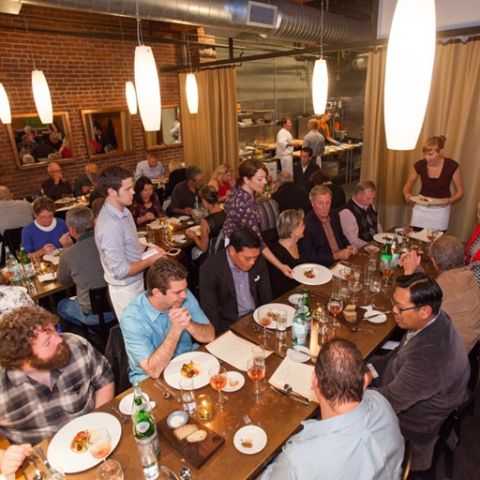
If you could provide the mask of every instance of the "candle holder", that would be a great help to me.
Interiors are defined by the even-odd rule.
[[[196,414],[198,419],[202,421],[207,421],[212,418],[213,414],[213,402],[208,394],[202,394],[197,397],[197,407]]]

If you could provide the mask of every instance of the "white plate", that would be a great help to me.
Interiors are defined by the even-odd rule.
[[[387,320],[387,316],[383,313],[379,311],[374,310],[370,310],[364,313],[364,319],[372,323],[377,324],[385,323]],[[369,318],[371,317],[376,317],[374,318]]]
[[[228,393],[237,391],[241,389],[245,383],[245,378],[240,372],[234,371],[228,371],[227,374],[227,385],[221,390],[224,392],[228,392]],[[230,384],[230,380],[233,380],[238,382],[235,386],[231,386]]]
[[[166,220],[168,224],[177,225],[179,225],[181,222],[181,220],[175,217],[169,217],[171,218],[167,218]]]
[[[409,200],[419,205],[435,205],[438,203],[438,199],[428,197],[421,195],[417,195],[415,196],[411,196]]]
[[[56,249],[51,252],[44,255],[43,258],[44,260],[49,262],[55,265],[58,265],[60,260],[60,256],[62,251],[62,249]]]
[[[374,240],[379,243],[383,244],[387,243],[388,240],[392,240],[395,234],[387,232],[382,232],[384,233],[378,233],[373,236]],[[402,236],[398,236],[398,240],[400,244],[403,240]]]
[[[219,368],[220,365],[218,359],[209,353],[194,351],[192,352],[187,352],[174,358],[164,370],[164,377],[167,384],[176,389],[179,389],[179,380],[183,378],[180,372],[183,364],[193,361],[199,370],[199,374],[193,377],[194,390],[200,388],[209,384],[210,379],[209,372],[210,368],[215,367]]]
[[[299,301],[302,297],[304,295],[296,293],[298,294],[293,294],[288,297],[288,301],[293,305],[297,306]]]
[[[201,227],[200,225],[196,225],[191,227],[190,227],[185,231],[190,231],[194,232],[197,236],[201,236]]]
[[[310,352],[306,347],[302,346],[299,346],[288,349],[286,354],[289,359],[295,362],[300,363],[304,363],[311,359],[309,352],[310,354]],[[305,351],[301,350],[305,349]]]
[[[102,462],[104,460],[93,457],[88,450],[82,453],[75,453],[70,448],[71,443],[76,434],[80,431],[85,430],[92,430],[100,428],[106,429],[110,433],[112,450],[113,451],[119,442],[121,437],[122,429],[119,420],[110,414],[101,412],[94,412],[74,419],[61,428],[52,439],[48,447],[47,457],[53,468],[60,470],[67,474],[81,472],[91,468]]]
[[[323,266],[317,264],[311,263],[306,263],[294,267],[293,272],[293,278],[300,283],[308,285],[320,285],[328,283],[332,278],[332,272],[327,268]],[[304,275],[304,272],[308,270],[313,270],[314,278],[309,278]]]
[[[120,412],[126,415],[131,415],[132,411],[134,395],[134,393],[133,392],[123,397],[119,404],[119,408]],[[150,401],[149,397],[144,391],[145,398],[146,396],[147,401]]]
[[[261,325],[259,321],[261,314],[264,310],[267,311],[274,311],[277,309],[285,311],[287,316],[287,328],[291,326],[293,318],[295,313],[295,309],[289,305],[277,303],[270,303],[272,304],[267,304],[257,308],[252,315],[254,319],[257,324]],[[272,321],[266,328],[272,329],[276,329],[276,321]]]
[[[176,243],[184,243],[186,239],[185,235],[181,234],[177,234],[179,235],[173,235],[172,238]]]
[[[236,449],[242,453],[249,455],[255,454],[259,452],[264,449],[267,443],[267,435],[265,431],[261,428],[255,425],[248,425],[239,429],[235,434],[233,440],[234,445]],[[242,445],[242,441],[246,440],[251,441],[252,447],[247,448]]]
[[[181,221],[187,221],[191,219],[191,217],[186,215],[182,215],[184,216],[180,216],[177,218]]]

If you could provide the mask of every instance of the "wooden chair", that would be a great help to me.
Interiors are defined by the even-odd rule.
[[[402,471],[401,480],[407,480],[409,476],[411,468],[412,456],[411,445],[410,443],[407,439],[405,442],[405,448],[404,457],[402,463]]]
[[[4,265],[6,260],[5,255],[5,247],[9,246],[8,247],[11,253],[15,256],[17,251],[20,247],[23,227],[18,228],[10,229],[5,230],[3,236],[1,254],[1,260],[0,265]]]

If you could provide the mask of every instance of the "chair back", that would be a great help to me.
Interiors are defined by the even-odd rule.
[[[89,294],[91,305],[92,313],[99,316],[99,322],[101,326],[105,324],[104,314],[113,310],[110,303],[108,291],[108,286],[103,287],[95,288],[89,290]]]
[[[105,350],[105,355],[111,366],[114,374],[115,382],[115,395],[119,394],[131,387],[128,376],[129,367],[128,364],[128,357],[125,348],[124,340],[120,326],[117,324],[110,329],[109,335]]]
[[[22,233],[23,227],[18,228],[8,229],[4,231],[2,244],[1,259],[1,265],[5,265],[4,264],[6,260],[5,255],[5,248],[7,245],[12,254],[16,257],[16,252],[20,247],[22,239]]]
[[[409,476],[411,468],[412,457],[412,453],[410,441],[406,439],[405,443],[405,447],[404,456],[402,463],[402,471],[401,480],[407,480]]]

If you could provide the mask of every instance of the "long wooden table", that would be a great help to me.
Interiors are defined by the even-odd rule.
[[[217,411],[213,418],[204,425],[225,437],[225,443],[198,470],[192,466],[160,436],[161,451],[158,463],[165,465],[178,474],[182,467],[188,466],[191,470],[194,479],[223,480],[227,475],[231,480],[255,478],[279,451],[290,436],[300,429],[301,422],[313,416],[318,410],[318,405],[313,402],[305,406],[273,391],[264,379],[264,388],[258,403],[254,400],[253,383],[243,371],[246,378],[245,385],[239,391],[225,394],[228,399],[223,414]],[[352,332],[343,325],[334,331],[334,336],[348,339],[357,345],[366,359],[395,331],[396,325],[390,312],[384,324],[373,324],[363,321],[361,326],[373,330],[368,332]],[[142,471],[132,431],[132,422],[129,418],[122,426],[122,438],[110,457],[119,461],[123,467],[126,479],[142,479]],[[236,431],[244,425],[243,415],[248,415],[254,424],[261,426],[267,434],[268,440],[265,449],[254,455],[243,455],[233,446],[233,437]],[[153,412],[158,422],[174,410],[181,409],[181,405],[173,399],[165,400],[162,395],[162,391],[151,378],[142,382],[142,388],[157,404]],[[252,316],[248,315],[240,320],[231,327],[234,332],[257,344],[262,342],[260,335],[254,328]],[[272,375],[281,362],[284,352],[275,348],[275,335],[268,335],[268,345],[274,352],[266,361],[267,368],[266,379]],[[308,287],[313,305],[317,302],[324,303],[330,294],[331,282],[325,285]],[[384,310],[390,310],[390,291],[376,294],[374,302]],[[94,480],[96,473],[96,467],[84,472],[66,475],[70,480]],[[120,395],[99,410],[111,413],[111,405],[118,407],[119,402],[129,391]],[[217,393],[208,385],[196,391],[196,395],[207,392],[214,401]],[[368,259],[365,254],[360,253],[351,260],[354,264],[364,265]],[[276,301],[286,303],[289,294],[301,290],[298,288],[281,297]],[[371,294],[363,291],[363,301],[371,303]],[[49,440],[45,440],[41,444],[46,452]],[[235,367],[227,366],[227,370],[235,370]],[[288,332],[287,343],[291,337]],[[363,305],[362,296],[359,305]]]

